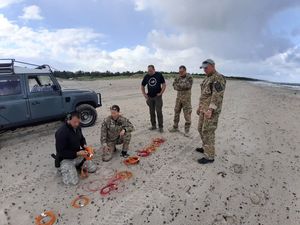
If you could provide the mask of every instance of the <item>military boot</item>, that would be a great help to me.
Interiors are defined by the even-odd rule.
[[[168,130],[170,131],[168,132],[175,133],[173,132],[178,132],[178,127],[174,127],[174,126]]]
[[[186,137],[190,137],[190,133],[188,129],[185,129],[184,137],[185,136]]]

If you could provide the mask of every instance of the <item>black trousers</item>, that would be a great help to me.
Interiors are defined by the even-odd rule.
[[[162,96],[158,96],[151,98],[149,97],[147,100],[147,104],[149,107],[150,117],[151,123],[153,127],[156,127],[156,113],[157,115],[157,116],[159,128],[163,128],[163,116],[162,111],[163,103]]]

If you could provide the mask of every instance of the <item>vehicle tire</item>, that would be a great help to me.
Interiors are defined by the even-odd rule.
[[[88,104],[83,104],[76,107],[76,112],[77,110],[80,114],[81,122],[81,126],[84,127],[88,127],[94,125],[97,119],[97,113],[96,109],[92,106]]]

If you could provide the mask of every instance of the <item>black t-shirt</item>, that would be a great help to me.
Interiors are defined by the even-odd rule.
[[[80,127],[78,127],[75,131],[70,125],[66,123],[60,127],[56,132],[55,134],[56,144],[56,148],[57,156],[59,160],[60,161],[64,159],[75,159],[77,156],[77,152],[80,151],[81,147],[83,148],[84,145],[86,145],[86,141],[83,135]]]
[[[157,72],[154,72],[156,73],[152,75],[146,74],[143,79],[142,84],[144,86],[148,85],[147,86],[148,91],[147,95],[150,97],[154,97],[158,95],[157,94],[161,92],[161,85],[165,83],[165,80],[162,74]]]

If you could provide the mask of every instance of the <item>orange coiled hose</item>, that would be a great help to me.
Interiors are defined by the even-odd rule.
[[[87,205],[88,203],[89,205],[90,200],[87,196],[81,195],[77,197],[72,201],[72,203],[71,204],[73,208],[81,208]]]
[[[36,225],[53,225],[56,221],[56,217],[54,213],[55,212],[49,211],[45,211],[45,212],[36,217],[35,220]],[[48,217],[50,218],[49,221],[45,222],[43,220]]]
[[[93,148],[90,146],[89,146],[85,148],[85,151],[89,152],[88,153],[88,155],[84,157],[86,160],[91,160],[93,158],[94,154]]]
[[[128,157],[128,159],[124,160],[125,165],[134,165],[139,163],[139,157],[137,156],[130,156],[132,157]]]
[[[104,187],[100,190],[100,194],[104,196],[108,194],[112,191],[117,190],[118,188],[117,184],[113,183],[110,183]]]

